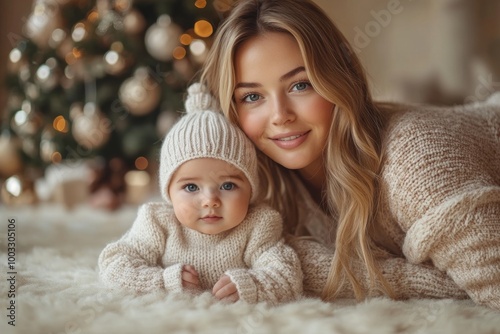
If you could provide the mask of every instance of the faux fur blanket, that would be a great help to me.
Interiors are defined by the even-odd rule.
[[[98,255],[107,243],[120,237],[132,223],[136,213],[136,207],[126,207],[114,213],[100,212],[84,206],[68,211],[59,206],[43,204],[37,207],[12,208],[0,207],[0,258],[2,275],[0,297],[1,320],[0,333],[52,334],[69,333],[294,333],[500,333],[500,313],[484,307],[475,306],[471,301],[426,300],[393,301],[382,298],[372,299],[358,304],[351,300],[341,300],[331,303],[309,298],[275,307],[262,303],[251,305],[241,302],[226,304],[216,301],[208,292],[198,296],[154,294],[136,296],[103,288],[99,282],[96,263]]]

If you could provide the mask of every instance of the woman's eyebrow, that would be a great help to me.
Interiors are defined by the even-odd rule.
[[[286,80],[292,77],[301,72],[305,71],[305,67],[303,66],[298,66],[298,67],[288,72],[281,76],[279,80],[282,81]],[[252,83],[240,82],[235,85],[235,89],[242,88],[254,88],[261,87],[262,85],[258,83]]]
[[[301,72],[305,71],[305,67],[304,66],[300,66],[292,70],[280,77],[280,81],[283,81],[288,79],[292,77]]]

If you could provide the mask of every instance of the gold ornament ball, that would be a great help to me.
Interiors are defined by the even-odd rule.
[[[15,174],[20,173],[23,168],[22,161],[20,155],[20,151],[21,143],[18,138],[11,137],[10,135],[2,134],[0,137],[0,177],[5,178],[9,177]]]
[[[86,149],[96,149],[104,145],[108,140],[113,129],[112,122],[100,112],[98,108],[92,103],[87,103],[84,107],[83,112],[75,117],[73,120],[72,133],[79,145]]]
[[[124,81],[119,90],[119,97],[124,106],[128,109],[129,113],[135,116],[141,116],[149,114],[158,104],[161,98],[161,90],[160,83],[156,81],[150,76],[145,68],[140,68],[135,72],[134,76]]]
[[[4,203],[8,205],[27,205],[36,203],[38,199],[35,191],[33,182],[28,180],[21,176],[15,175],[6,179],[2,186],[1,193],[1,198]]]
[[[158,19],[156,23],[152,25],[146,32],[145,39],[145,45],[148,53],[156,59],[162,61],[170,61],[173,57],[172,53],[176,46],[180,43],[179,39],[182,33],[181,28],[175,24],[171,22],[171,18],[167,15],[161,15]]]
[[[160,113],[156,122],[156,127],[157,133],[160,137],[164,137],[169,131],[173,125],[177,122],[179,116],[176,112],[169,110]]]
[[[135,9],[131,9],[125,16],[123,20],[124,27],[124,31],[127,33],[135,35],[138,34],[142,33],[146,26],[146,21],[142,14],[137,10]]]

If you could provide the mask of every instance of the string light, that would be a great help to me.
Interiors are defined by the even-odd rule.
[[[82,54],[82,52],[77,48],[73,48],[72,51],[73,56],[77,59],[80,58],[81,58]]]
[[[97,10],[93,10],[88,14],[87,18],[89,22],[94,23],[98,21],[99,17],[99,12],[98,14]]]
[[[65,56],[65,60],[68,65],[74,64],[76,61],[76,59],[72,52],[70,53],[69,53]]]
[[[51,161],[56,164],[61,162],[62,161],[62,157],[60,153],[58,152],[54,152],[51,156]]]
[[[191,43],[190,47],[190,51],[196,56],[199,56],[203,54],[206,50],[206,44],[201,40],[195,40]]]
[[[181,44],[185,45],[189,45],[193,39],[190,34],[184,33],[186,34],[182,34],[179,39],[181,43]]]
[[[141,156],[135,160],[135,167],[139,170],[144,170],[148,167],[149,163],[147,159],[145,157]]]
[[[175,59],[179,60],[183,59],[186,55],[186,49],[185,51],[184,47],[179,46],[174,49],[172,54]]]
[[[195,3],[195,5],[196,7],[202,9],[200,8],[205,8],[207,3],[206,0],[197,0]]]
[[[56,117],[53,122],[53,128],[58,131],[63,133],[67,133],[68,132],[68,128],[67,123],[64,117],[60,115]]]
[[[87,34],[86,28],[84,23],[80,22],[75,25],[71,37],[72,35],[72,39],[76,42],[79,42],[83,40]]]
[[[10,52],[9,57],[9,58],[12,63],[16,63],[21,60],[22,56],[22,54],[20,50],[16,48],[15,48]]]
[[[208,21],[204,20],[200,20],[196,22],[194,26],[194,30],[197,35],[205,38],[210,36],[213,32],[213,28],[212,26]]]

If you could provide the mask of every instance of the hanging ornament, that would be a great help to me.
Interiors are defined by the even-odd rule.
[[[42,118],[38,112],[34,110],[33,106],[30,101],[26,100],[22,102],[22,108],[17,111],[11,121],[11,126],[14,131],[20,136],[32,136],[36,134],[39,130],[43,122]]]
[[[96,107],[94,103],[89,102],[83,107],[83,111],[74,116],[72,128],[72,133],[77,143],[86,149],[96,149],[104,145],[108,140],[111,134],[113,128],[110,120],[104,116],[100,110]],[[73,114],[76,114],[73,111],[76,107],[72,107]]]
[[[129,12],[131,7],[132,7],[132,0],[115,0],[114,3],[114,7],[113,5],[114,10],[118,12],[119,13],[124,13]]]
[[[156,23],[152,25],[147,31],[145,37],[145,43],[147,51],[156,59],[162,61],[170,61],[172,58],[172,53],[175,47],[179,45],[179,38],[182,34],[182,30],[179,26],[172,22],[169,15],[164,14],[159,17]]]
[[[51,36],[52,32],[61,26],[61,17],[58,5],[54,2],[40,0],[36,0],[32,13],[28,18],[25,25],[25,33],[38,47],[43,48],[47,47]]]
[[[162,138],[167,134],[171,127],[175,124],[179,117],[177,113],[173,111],[168,110],[166,111],[161,112],[157,119],[156,124],[156,129],[158,134],[160,138]]]
[[[0,136],[0,178],[6,178],[21,172],[23,168],[23,166],[20,154],[21,147],[21,143],[18,138],[14,137],[10,134],[9,130],[4,130]]]
[[[8,205],[28,205],[33,204],[37,202],[37,198],[33,182],[19,175],[15,175],[10,177],[6,179],[2,186],[1,193],[1,197],[3,202]]]
[[[123,20],[124,28],[124,32],[128,34],[137,35],[143,32],[146,26],[146,22],[144,17],[138,10],[134,9],[132,9],[125,15]]]
[[[137,116],[142,116],[150,113],[159,103],[161,96],[161,90],[160,83],[154,79],[149,73],[147,68],[142,67],[137,69],[132,77],[124,81],[119,90],[119,97],[121,101],[131,114]]]

